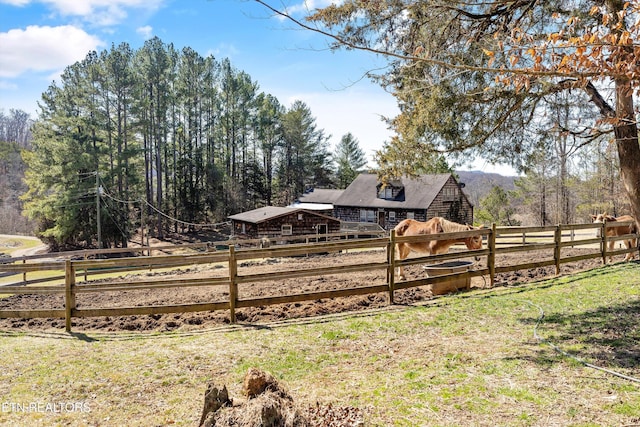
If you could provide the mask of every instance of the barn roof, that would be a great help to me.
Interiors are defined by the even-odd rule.
[[[329,203],[311,203],[299,202],[295,202],[288,207],[304,209],[314,211],[328,211],[333,209],[333,204]]]
[[[299,208],[268,206],[241,213],[240,213],[227,217],[232,220],[256,224],[276,218],[298,212],[304,212],[312,215],[330,219],[328,220],[338,221],[336,218],[330,217],[311,211]]]
[[[298,203],[306,203],[329,204],[333,204],[342,194],[345,190],[329,189],[312,189],[314,188],[308,190],[298,198]]]
[[[395,187],[403,187],[403,191],[393,200],[382,199],[378,197],[378,186],[379,182],[376,174],[360,174],[356,178],[335,202],[334,206],[347,206],[377,208],[425,209],[430,206],[443,187],[452,175],[448,174],[431,174],[423,175],[413,178],[405,177],[390,182]]]

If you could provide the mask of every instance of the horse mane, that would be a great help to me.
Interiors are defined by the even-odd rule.
[[[469,226],[453,222],[443,218],[440,218],[440,222],[442,226],[444,232],[452,232],[467,231]]]

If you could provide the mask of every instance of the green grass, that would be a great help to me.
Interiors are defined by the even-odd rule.
[[[420,306],[396,307],[378,311],[265,325],[226,327],[203,331],[143,334],[125,333],[0,332],[0,402],[19,403],[82,402],[91,412],[56,413],[0,411],[0,425],[195,425],[199,418],[207,381],[226,384],[232,396],[238,399],[244,374],[251,365],[267,370],[284,383],[298,403],[313,405],[316,401],[359,407],[364,411],[366,426],[421,426],[498,425],[510,426],[555,425],[577,426],[637,424],[640,414],[640,384],[586,367],[575,360],[557,353],[550,345],[535,341],[533,330],[562,349],[586,361],[631,376],[640,377],[640,264],[629,262],[533,284],[446,296]]]

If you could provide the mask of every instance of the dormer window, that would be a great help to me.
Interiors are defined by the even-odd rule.
[[[404,187],[401,181],[396,180],[384,184],[380,182],[376,185],[377,197],[378,199],[398,201],[403,198]]]
[[[390,186],[383,186],[385,187],[381,187],[378,194],[378,198],[389,200],[394,198],[393,192],[393,188]]]

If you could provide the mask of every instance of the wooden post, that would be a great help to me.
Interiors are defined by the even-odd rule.
[[[555,229],[554,240],[555,245],[554,250],[554,258],[555,262],[556,276],[560,274],[560,262],[561,252],[562,230],[562,225],[558,224]]]
[[[236,315],[235,311],[238,294],[237,275],[237,261],[235,255],[235,246],[230,244],[229,249],[229,280],[230,278],[229,287],[230,285],[229,294],[230,318],[231,323],[236,323]]]
[[[490,279],[490,287],[493,287],[495,282],[495,266],[496,244],[496,236],[497,232],[495,223],[493,223],[491,229],[491,233],[488,238],[489,253],[487,258],[487,262],[489,271]]]
[[[27,280],[27,274],[26,269],[23,273],[23,282],[26,282]],[[25,264],[26,264],[26,259],[23,259],[22,263]]]
[[[85,267],[84,272],[84,281],[86,282],[88,279],[88,268]],[[88,253],[85,252],[84,257],[85,262],[88,258]]]
[[[387,246],[387,256],[388,262],[387,275],[389,290],[389,298],[390,304],[394,304],[395,273],[395,245],[396,247],[395,238],[395,230],[391,230],[389,242]]]
[[[65,262],[65,328],[67,332],[71,332],[71,321],[73,313],[76,307],[75,294],[75,270],[70,260],[67,259]]]
[[[606,228],[606,218],[600,226],[601,244],[601,249],[603,264],[605,265],[607,264],[606,260],[607,252],[607,245],[606,232],[605,234]]]

